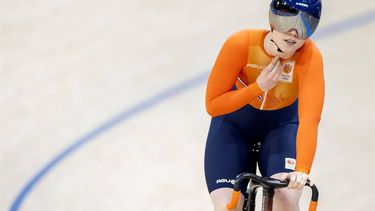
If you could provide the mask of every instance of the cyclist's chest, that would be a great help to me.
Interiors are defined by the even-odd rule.
[[[274,110],[282,108],[287,106],[293,103],[296,99],[298,95],[298,84],[297,65],[295,61],[296,56],[290,59],[282,62],[282,74],[277,85],[266,93],[264,93],[253,100],[249,103],[254,107],[263,110]],[[261,48],[257,46],[250,46],[248,54],[247,65],[243,68],[239,75],[236,85],[239,89],[254,82],[264,67],[265,67],[271,62],[271,58],[265,54]]]

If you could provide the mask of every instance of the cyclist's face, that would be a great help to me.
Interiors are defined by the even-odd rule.
[[[280,31],[273,30],[272,35],[272,37],[282,51],[286,54],[294,54],[296,50],[297,50],[302,47],[305,42],[306,39],[302,39],[298,37],[298,33],[297,30],[293,29],[292,29],[285,33],[278,32]]]

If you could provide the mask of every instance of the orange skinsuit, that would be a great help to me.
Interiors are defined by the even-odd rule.
[[[266,54],[263,45],[264,38],[269,31],[263,30],[242,30],[230,36],[223,46],[218,56],[208,80],[206,96],[206,108],[208,113],[213,117],[230,113],[235,111],[248,104],[258,109],[265,110],[274,110],[286,107],[294,102],[298,98],[298,106],[299,124],[296,141],[296,166],[295,170],[309,174],[315,154],[317,142],[317,132],[323,104],[324,96],[324,85],[323,64],[321,54],[313,42],[308,38],[305,43],[295,54],[292,58],[281,61],[283,66],[283,73],[277,85],[266,93],[264,94],[256,82],[256,80],[261,70],[271,62],[272,57]],[[235,84],[237,89],[232,89]]]

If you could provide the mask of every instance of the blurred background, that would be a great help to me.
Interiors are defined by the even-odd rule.
[[[246,28],[268,28],[268,1],[240,0],[236,1],[212,0],[205,1],[137,0],[80,1],[74,0],[1,0],[1,96],[0,211],[43,211],[160,210],[164,211],[185,210],[199,211],[212,209],[204,178],[203,155],[210,118],[205,111],[204,100],[206,79],[223,42],[233,32]],[[316,34],[312,38],[321,50],[325,63],[326,97],[320,128],[317,154],[311,174],[320,190],[320,210],[373,210],[375,206],[375,154],[375,43],[375,1],[369,0],[325,1],[321,22]],[[306,190],[300,206],[306,211],[310,192]]]

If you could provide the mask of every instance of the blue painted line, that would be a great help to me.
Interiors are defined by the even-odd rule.
[[[345,20],[338,22],[334,24],[323,27],[320,31],[318,27],[317,33],[312,36],[312,39],[317,40],[318,40],[335,35],[342,33],[340,32],[345,32],[349,30],[353,30],[354,29],[370,23],[374,21],[375,21],[375,10],[372,10],[357,16],[349,18]]]
[[[12,205],[10,209],[12,211],[17,211],[25,198],[30,192],[35,185],[54,167],[61,161],[66,157],[75,151],[80,147],[90,141],[104,132],[112,128],[120,123],[130,119],[139,113],[143,112],[148,109],[164,101],[184,92],[201,84],[207,79],[207,73],[203,73],[174,86],[144,101],[139,103],[128,109],[124,112],[117,115],[98,127],[93,130],[86,135],[73,142],[74,143],[64,150],[53,159],[29,181],[16,198]]]
[[[64,150],[54,158],[31,179],[22,189],[13,202],[9,210],[12,211],[18,211],[26,197],[40,180],[54,167],[66,157],[88,142],[99,136],[101,134],[109,130],[115,126],[128,120],[140,113],[164,101],[180,94],[202,84],[206,81],[209,72],[206,72],[189,79],[139,103],[112,118],[108,121],[99,126],[84,136],[73,142],[74,143]],[[375,19],[375,10],[374,10],[358,16],[324,27],[317,31],[317,32],[313,39],[317,40],[332,36],[373,22]]]

